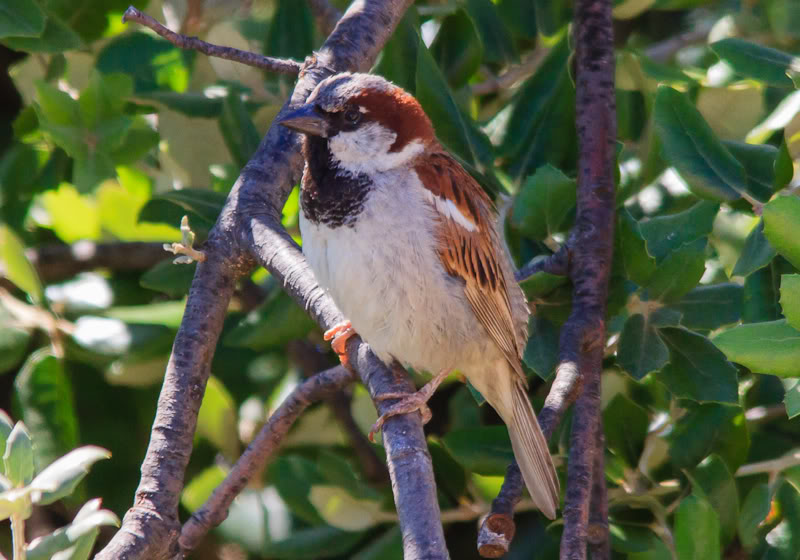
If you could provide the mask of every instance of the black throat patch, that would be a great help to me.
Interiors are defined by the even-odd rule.
[[[355,175],[339,168],[332,158],[326,138],[307,137],[303,148],[308,166],[307,172],[304,174],[301,197],[301,207],[306,218],[313,223],[321,223],[333,228],[345,225],[352,228],[362,209],[372,181],[364,174]]]

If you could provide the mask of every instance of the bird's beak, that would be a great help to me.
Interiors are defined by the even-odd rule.
[[[277,123],[286,127],[305,134],[327,138],[329,135],[330,127],[324,115],[312,104],[307,104],[287,114],[278,120]]]

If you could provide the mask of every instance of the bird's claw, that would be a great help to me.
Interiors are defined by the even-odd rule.
[[[338,356],[342,365],[346,367],[349,362],[346,352],[346,346],[348,339],[357,334],[352,327],[350,321],[344,321],[327,330],[323,335],[325,341],[332,340],[331,347]]]

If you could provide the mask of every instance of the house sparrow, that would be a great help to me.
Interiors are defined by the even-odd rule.
[[[387,395],[401,400],[375,424],[377,428],[391,415],[420,410],[425,421],[431,417],[425,403],[442,380],[453,370],[460,370],[508,425],[513,449],[527,487],[536,505],[549,518],[554,518],[559,501],[559,484],[547,445],[526,393],[527,381],[520,362],[527,338],[528,305],[521,289],[515,281],[513,267],[501,239],[492,202],[479,185],[436,140],[432,123],[414,97],[379,76],[343,73],[321,81],[305,105],[282,118],[278,123],[305,134],[303,149],[306,165],[302,181],[300,228],[304,253],[320,285],[326,289],[349,321],[325,333],[341,357],[347,338],[357,331],[386,364],[395,359],[418,370],[436,372],[434,379],[414,395]]]

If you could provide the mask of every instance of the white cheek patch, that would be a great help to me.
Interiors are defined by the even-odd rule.
[[[472,232],[479,230],[473,222],[463,215],[456,205],[451,201],[435,195],[425,188],[424,192],[425,198],[435,207],[438,212],[447,218],[451,219],[466,230]]]
[[[407,163],[423,151],[424,146],[419,139],[411,142],[398,152],[389,152],[397,137],[395,133],[377,123],[372,122],[352,131],[340,132],[329,139],[329,149],[342,168],[353,173],[366,173],[387,171]]]

